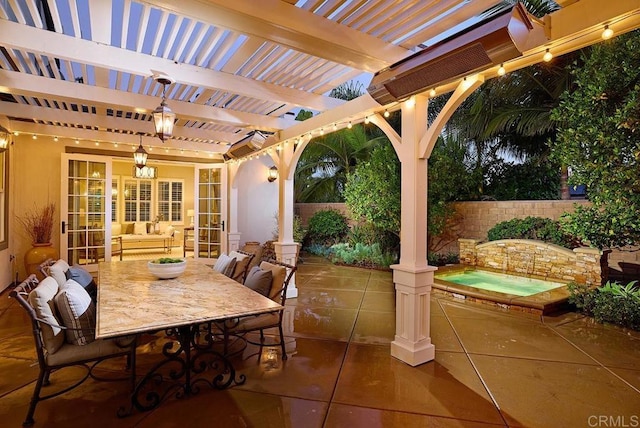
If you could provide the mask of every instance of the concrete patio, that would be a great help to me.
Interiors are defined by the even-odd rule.
[[[247,376],[246,384],[223,391],[203,389],[197,395],[183,399],[170,398],[154,411],[119,419],[115,411],[127,402],[128,383],[88,381],[70,392],[39,404],[35,412],[36,427],[186,427],[209,426],[234,427],[369,427],[486,426],[567,427],[637,426],[640,421],[640,333],[596,324],[576,313],[540,317],[507,311],[492,306],[455,300],[445,294],[433,293],[431,303],[431,336],[436,348],[436,360],[414,368],[390,356],[389,345],[395,331],[395,300],[391,273],[330,265],[321,258],[309,257],[299,267],[297,278],[299,297],[288,301],[294,329],[286,334],[289,359],[283,362],[277,348],[258,349],[250,346],[234,361],[239,371]],[[23,310],[4,291],[0,297],[0,418],[3,427],[18,427],[23,421],[37,372],[33,342]],[[158,340],[147,340],[139,349],[138,370],[141,374],[159,356]],[[79,372],[69,369],[52,376],[52,389],[70,379]],[[104,371],[119,370],[119,363],[106,363]]]

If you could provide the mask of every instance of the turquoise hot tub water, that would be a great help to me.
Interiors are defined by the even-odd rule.
[[[554,282],[517,276],[480,270],[468,270],[449,273],[436,274],[435,278],[454,283],[502,293],[525,297],[557,288],[567,285],[563,283]]]

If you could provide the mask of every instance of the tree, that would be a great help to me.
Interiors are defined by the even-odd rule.
[[[566,93],[552,115],[559,128],[557,141],[553,148],[554,156],[571,167],[570,183],[587,185],[592,207],[579,207],[574,214],[563,217],[566,229],[600,248],[616,248],[640,244],[640,129],[640,33],[636,31],[596,46],[582,57],[584,65],[571,69],[575,80],[575,90]]]

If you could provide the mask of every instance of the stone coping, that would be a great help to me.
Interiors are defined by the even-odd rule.
[[[461,295],[476,300],[488,302],[507,307],[514,310],[532,312],[543,314],[551,313],[559,310],[567,305],[570,294],[566,286],[528,296],[520,296],[512,294],[502,293],[454,283],[441,279],[436,276],[434,280],[433,288],[455,295]],[[497,269],[471,267],[467,265],[452,265],[439,268],[439,273],[449,273],[467,270],[482,270],[499,273],[506,273]],[[536,279],[548,280],[549,279],[535,275],[517,275],[513,273],[507,273],[510,275]],[[553,278],[552,278],[553,282],[567,282]]]

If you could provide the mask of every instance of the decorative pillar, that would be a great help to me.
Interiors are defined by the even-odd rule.
[[[295,144],[291,143],[285,143],[272,158],[278,167],[278,194],[279,198],[278,213],[278,242],[273,243],[277,260],[295,266],[297,263],[299,244],[294,242],[293,237],[294,197],[294,170],[295,164],[294,160]],[[289,283],[287,291],[287,298],[295,298],[298,294],[298,290],[295,283],[295,273]]]
[[[421,157],[419,151],[419,144],[427,129],[427,115],[428,99],[424,96],[416,96],[402,103],[402,136],[401,143],[395,145],[401,164],[401,244],[399,264],[391,266],[396,290],[396,333],[391,345],[391,355],[413,366],[433,360],[435,356],[435,348],[430,339],[430,295],[433,282],[433,272],[437,269],[427,265],[427,160]]]

